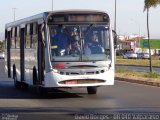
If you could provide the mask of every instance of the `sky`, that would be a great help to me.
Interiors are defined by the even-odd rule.
[[[117,27],[116,25],[118,35],[123,35],[138,34],[142,35],[147,36],[146,17],[146,12],[143,11],[144,5],[144,0],[117,0]],[[16,20],[20,19],[40,13],[46,11],[51,11],[52,9],[52,0],[1,0],[0,7],[0,28],[1,38],[4,33],[5,28],[5,24],[13,21],[14,19],[14,9],[12,8],[16,8],[15,11],[15,18]],[[114,28],[114,23],[115,3],[114,5],[115,0],[53,0],[53,10],[57,10],[76,9],[92,9],[104,11],[108,13],[110,17],[111,20],[112,28]],[[160,10],[160,6],[155,7],[157,8],[151,8],[150,11],[150,36],[153,38],[160,38]]]

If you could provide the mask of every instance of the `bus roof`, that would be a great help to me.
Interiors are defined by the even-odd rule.
[[[35,22],[41,19],[44,19],[45,14],[47,14],[47,12],[43,12],[45,13],[42,13],[29,17],[18,20],[14,21],[15,22],[7,23],[5,26],[5,28],[7,28],[19,25],[26,23],[30,23],[32,20],[34,22],[35,20]]]
[[[60,10],[52,11],[50,12],[54,14],[67,13],[87,13],[85,14],[90,13],[103,13],[108,14],[106,12],[97,10],[88,10],[82,9],[84,10],[80,9],[71,9],[69,10]]]
[[[93,10],[79,10],[75,9],[77,10],[62,10],[52,11],[44,12],[39,14],[24,18],[23,19],[17,20],[13,22],[7,23],[5,26],[6,29],[12,27],[17,26],[23,24],[32,23],[30,22],[35,22],[46,21],[48,15],[61,14],[76,14],[80,13],[83,14],[96,13],[101,14],[105,14],[109,17],[107,13],[103,11]]]

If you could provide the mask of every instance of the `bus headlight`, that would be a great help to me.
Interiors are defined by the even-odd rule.
[[[53,72],[58,73],[60,72],[56,69],[53,69]]]

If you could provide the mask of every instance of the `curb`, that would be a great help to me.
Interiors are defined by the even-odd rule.
[[[143,81],[130,79],[118,77],[115,77],[115,79],[119,81],[123,81],[128,82],[141,84],[153,86],[160,87],[160,83],[156,82],[148,81]]]

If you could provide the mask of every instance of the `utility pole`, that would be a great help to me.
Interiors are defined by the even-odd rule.
[[[114,25],[114,29],[116,33],[116,23],[117,11],[117,0],[115,0],[115,16]]]
[[[13,8],[14,16],[13,15],[14,18],[14,22],[15,20],[15,14],[16,8]]]
[[[53,10],[53,0],[52,1],[52,12]]]

